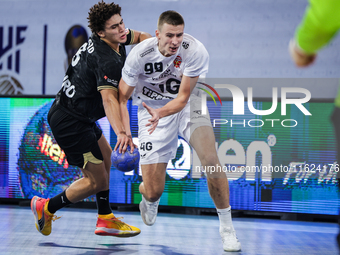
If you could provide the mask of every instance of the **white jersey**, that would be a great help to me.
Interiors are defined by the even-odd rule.
[[[177,97],[181,80],[183,75],[190,77],[195,77],[204,74],[208,71],[209,55],[203,44],[192,36],[184,34],[182,43],[175,55],[168,57],[163,56],[159,51],[158,46],[158,39],[155,37],[147,39],[135,46],[128,55],[122,73],[123,80],[130,86],[135,86],[133,97],[133,104],[140,106],[143,101],[150,106],[156,108],[163,106],[169,101]]]

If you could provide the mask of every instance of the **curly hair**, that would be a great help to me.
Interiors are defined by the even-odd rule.
[[[88,25],[92,32],[96,33],[100,31],[105,30],[105,25],[106,21],[112,17],[113,15],[117,14],[121,15],[121,8],[118,4],[114,4],[113,2],[109,4],[107,4],[102,0],[102,1],[90,8],[88,19],[89,25]]]

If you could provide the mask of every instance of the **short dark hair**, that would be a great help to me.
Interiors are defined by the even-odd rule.
[[[182,16],[178,12],[171,10],[169,10],[164,12],[159,16],[157,27],[160,31],[164,23],[166,23],[170,25],[176,26],[180,25],[184,25],[184,20]]]
[[[102,1],[90,8],[88,19],[89,25],[88,25],[92,32],[95,33],[105,30],[105,25],[106,21],[110,19],[113,15],[117,14],[121,15],[121,8],[118,4],[114,4],[113,2],[109,4],[107,4],[102,0]]]

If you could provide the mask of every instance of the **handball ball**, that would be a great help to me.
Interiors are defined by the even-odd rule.
[[[126,151],[124,152],[126,153],[119,153],[119,148],[115,151],[113,150],[111,154],[111,161],[113,166],[120,171],[124,172],[128,172],[132,170],[133,170],[139,166],[139,159],[140,155],[138,150],[136,147],[133,152],[134,153],[130,153],[130,146],[128,146]]]

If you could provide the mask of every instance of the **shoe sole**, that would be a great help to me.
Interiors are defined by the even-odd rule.
[[[105,236],[123,237],[132,237],[140,234],[141,232],[142,231],[137,232],[135,231],[131,231],[125,230],[125,231],[113,229],[103,228],[96,228],[95,233],[96,235]]]
[[[240,249],[224,249],[224,251],[229,252],[237,252],[241,251],[241,247]]]

